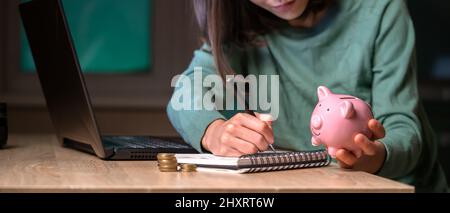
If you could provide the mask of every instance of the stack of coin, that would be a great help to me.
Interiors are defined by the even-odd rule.
[[[181,167],[181,171],[184,172],[196,172],[197,168],[198,167],[194,164],[182,164]]]
[[[175,154],[164,153],[160,153],[157,155],[158,163],[158,167],[161,172],[177,172],[178,170],[178,165],[177,160],[175,156]]]

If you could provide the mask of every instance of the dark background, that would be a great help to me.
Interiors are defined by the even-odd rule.
[[[162,135],[167,136],[173,136],[177,134],[170,124],[165,114],[165,106],[171,93],[170,81],[173,76],[183,71],[187,66],[192,56],[192,51],[199,46],[198,34],[190,6],[190,1],[160,0],[152,0],[153,13],[152,26],[153,62],[152,69],[149,74],[139,74],[114,76],[102,75],[88,75],[86,80],[90,92],[101,131],[106,134]],[[408,4],[416,29],[420,95],[439,140],[439,158],[447,173],[447,178],[450,182],[450,28],[450,1],[440,0],[408,0]],[[37,78],[31,74],[20,73],[19,63],[20,52],[20,23],[17,11],[18,0],[0,0],[0,102],[8,102],[9,109],[8,120],[11,134],[18,133],[23,134],[50,133],[54,132],[45,105]]]
[[[430,121],[437,135],[439,142],[439,158],[446,171],[448,183],[450,180],[450,86],[450,1],[431,0],[427,1],[419,0],[408,0],[408,6],[415,25],[417,41],[418,71],[418,78],[422,101],[429,116]]]

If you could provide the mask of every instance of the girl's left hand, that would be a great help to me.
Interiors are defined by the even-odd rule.
[[[384,163],[386,155],[386,150],[384,144],[377,140],[385,137],[385,130],[383,126],[379,121],[373,119],[368,122],[369,129],[373,132],[373,138],[369,139],[363,134],[357,134],[354,138],[354,143],[358,145],[362,149],[363,153],[359,158],[349,151],[344,149],[341,149],[336,152],[336,158],[341,168],[363,171],[374,174],[380,170]]]

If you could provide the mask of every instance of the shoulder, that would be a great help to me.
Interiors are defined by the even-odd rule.
[[[339,13],[339,23],[351,31],[370,36],[371,39],[375,39],[372,36],[380,34],[380,30],[391,31],[393,27],[408,28],[412,28],[412,22],[405,0],[377,0],[373,1],[361,0],[336,0],[337,6]]]
[[[342,12],[347,13],[360,14],[364,14],[370,16],[380,16],[384,15],[388,12],[397,12],[408,13],[408,11],[405,0],[377,0],[373,1],[361,0],[336,0],[337,4],[341,7]]]

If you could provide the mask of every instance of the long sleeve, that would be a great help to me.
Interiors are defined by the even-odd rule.
[[[414,47],[415,43],[415,36],[412,22],[409,16],[406,6],[403,1],[390,1],[384,9],[378,35],[376,39],[373,60],[373,65],[372,104],[375,117],[382,122],[386,130],[386,137],[381,140],[385,145],[387,152],[387,156],[384,165],[378,174],[390,178],[399,178],[412,172],[419,160],[424,142],[421,135],[421,125],[418,116],[418,102],[419,97],[417,87]]]
[[[202,101],[202,97],[212,88],[201,87],[197,87],[201,90],[194,90],[194,84],[202,84],[202,82],[194,82],[194,71],[195,67],[202,67],[202,80],[209,75],[216,74],[213,57],[207,50],[206,52],[205,47],[194,52],[194,57],[188,69],[182,74],[185,77],[180,78],[179,81],[190,81],[190,87],[185,87],[186,85],[180,84],[181,86],[175,88],[174,95],[169,103],[167,107],[167,114],[172,124],[182,137],[187,142],[200,152],[202,152],[201,140],[209,124],[218,119],[226,119],[218,110],[208,110],[204,107],[201,109],[194,109],[194,104]],[[176,93],[181,93],[188,94],[190,99],[187,103],[190,103],[190,109],[186,109],[178,110],[173,107],[173,103],[178,100],[174,100]],[[181,91],[183,90],[191,90],[189,91]]]

